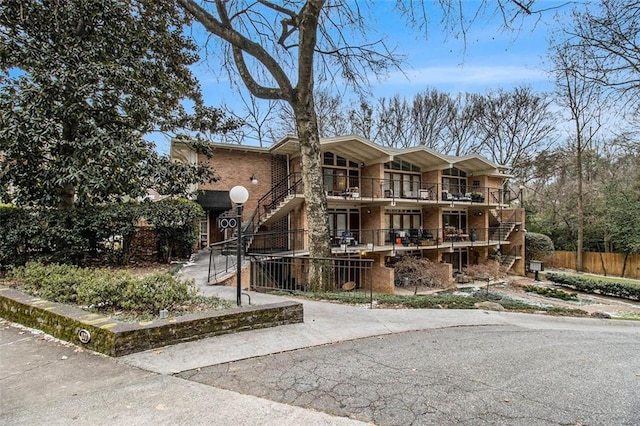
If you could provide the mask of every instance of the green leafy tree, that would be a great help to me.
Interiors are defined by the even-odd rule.
[[[153,145],[142,137],[153,131],[168,132],[185,131],[180,127],[190,127],[201,133],[221,131],[233,127],[234,123],[226,121],[219,110],[203,106],[198,84],[188,67],[197,60],[193,43],[184,35],[183,28],[188,22],[171,1],[139,0],[74,0],[64,1],[42,0],[0,0],[0,182],[3,198],[18,204],[52,206],[70,210],[75,206],[143,195],[151,187],[170,194],[186,192],[191,183],[216,178],[211,169],[198,165],[177,165],[156,153]],[[193,102],[195,115],[189,114],[183,105],[187,98]]]
[[[612,180],[607,187],[606,193],[609,210],[607,217],[612,241],[615,241],[616,250],[625,254],[625,258],[622,275],[624,276],[628,255],[636,253],[640,253],[640,189],[637,188],[637,184],[624,180]]]
[[[199,220],[204,216],[204,212],[198,204],[192,201],[184,199],[165,199],[158,202],[149,204],[143,214],[146,221],[153,225],[157,233],[159,241],[162,258],[165,262],[169,262],[175,254],[185,256],[191,253],[198,240],[198,230]]]

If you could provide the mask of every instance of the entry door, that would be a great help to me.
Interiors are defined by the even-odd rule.
[[[468,264],[468,253],[467,249],[458,249],[451,253],[443,253],[443,262],[452,264],[453,269],[453,273],[461,272]]]

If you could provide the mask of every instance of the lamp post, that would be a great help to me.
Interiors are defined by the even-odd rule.
[[[236,205],[237,211],[237,269],[236,273],[237,295],[237,305],[241,307],[241,285],[242,241],[242,225],[243,205],[248,199],[249,195],[248,190],[243,186],[239,185],[232,188],[229,192],[230,199]]]

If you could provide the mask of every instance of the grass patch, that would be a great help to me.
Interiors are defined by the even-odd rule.
[[[544,273],[546,276],[550,274],[554,274],[570,276],[581,277],[588,279],[596,280],[611,283],[619,283],[632,285],[636,286],[640,286],[640,280],[610,276],[588,274],[588,273],[565,272],[566,271],[558,272],[549,272]],[[547,277],[549,280],[551,279]]]
[[[619,319],[630,320],[640,321],[640,312],[630,311],[619,311],[614,317],[615,319]]]
[[[179,316],[187,313],[230,308],[232,303],[218,298],[206,298],[198,295],[198,288],[190,281],[181,281],[168,273],[151,273],[143,275],[133,274],[127,270],[103,268],[91,269],[68,265],[29,263],[26,266],[14,269],[7,275],[6,280],[11,285],[26,293],[49,301],[68,304],[74,304],[89,311],[112,315],[125,320],[139,320],[156,318],[161,310],[167,310],[171,316]]]

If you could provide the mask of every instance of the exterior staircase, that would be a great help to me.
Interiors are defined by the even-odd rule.
[[[272,206],[265,206],[265,212],[261,214],[258,223],[261,225],[270,224],[285,216],[293,209],[304,202],[304,198],[296,195],[297,194],[289,194],[283,198]]]
[[[500,222],[498,226],[493,228],[490,235],[490,240],[497,241],[507,241],[510,234],[514,229],[516,224],[511,222]]]
[[[507,269],[505,270],[510,270],[518,258],[518,257],[511,255],[507,255],[502,257],[501,265],[505,267]]]

